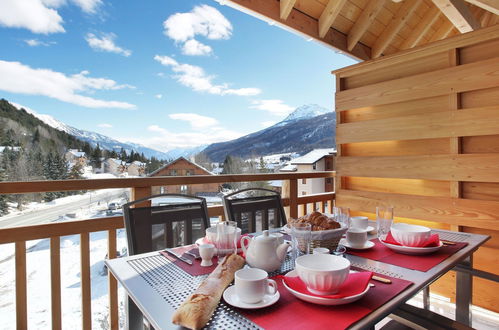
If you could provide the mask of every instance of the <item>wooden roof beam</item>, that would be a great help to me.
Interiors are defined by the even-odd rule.
[[[346,0],[329,0],[329,1],[326,7],[319,18],[318,25],[319,31],[319,35],[322,39],[325,36],[333,24],[335,20],[339,14],[343,6],[346,2]]]
[[[432,0],[433,2],[442,12],[457,29],[462,33],[470,32],[480,28],[480,24],[475,18],[468,7],[463,0]]]
[[[393,18],[391,20],[387,27],[383,31],[374,44],[372,48],[372,58],[379,57],[385,50],[391,42],[395,36],[402,28],[405,23],[410,17],[416,9],[420,3],[419,1],[404,1]]]
[[[435,32],[428,41],[431,42],[441,40],[446,38],[451,33],[454,28],[454,26],[450,21],[446,20],[442,23],[442,24]]]
[[[472,4],[488,11],[496,15],[499,15],[499,1],[495,0],[464,0]]]
[[[296,2],[296,0],[280,0],[280,17],[282,20],[286,20],[291,12]]]
[[[436,22],[440,15],[440,10],[436,7],[432,5],[424,15],[420,22],[416,26],[411,34],[406,39],[402,44],[400,48],[402,49],[406,49],[410,48],[415,47],[429,30],[434,23]]]
[[[385,0],[381,0],[379,1],[370,1],[366,6],[363,11],[354,24],[349,33],[347,39],[347,47],[350,52],[362,37],[367,30],[375,19],[377,15],[383,7]]]

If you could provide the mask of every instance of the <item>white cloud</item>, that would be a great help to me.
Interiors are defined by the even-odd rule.
[[[135,105],[129,103],[117,101],[107,101],[81,95],[82,92],[91,92],[97,90],[114,90],[133,87],[128,85],[119,85],[114,81],[109,79],[88,77],[89,71],[84,71],[74,75],[68,76],[63,73],[50,70],[51,69],[34,69],[19,62],[0,61],[0,89],[8,92],[25,94],[46,96],[51,98],[85,107],[96,108],[111,108],[134,109]]]
[[[96,13],[98,8],[102,5],[102,0],[71,0],[74,4],[81,8],[85,13],[92,14]]]
[[[171,67],[173,71],[178,74],[173,76],[178,82],[185,86],[189,87],[195,91],[200,92],[206,92],[211,94],[220,95],[254,96],[260,94],[261,90],[258,88],[249,88],[231,89],[227,83],[216,85],[212,83],[214,76],[207,75],[201,67],[188,64],[181,64],[174,59],[167,56],[155,55],[154,59],[165,66]]]
[[[55,44],[56,43],[52,41],[50,42],[46,42],[36,39],[27,39],[23,41],[28,45],[32,47],[43,46],[49,46],[53,44]]]
[[[101,128],[110,128],[114,127],[110,124],[106,123],[103,123],[96,125]]]
[[[48,34],[50,33],[65,32],[63,25],[63,20],[56,10],[49,7],[55,7],[55,5],[60,5],[60,3],[56,1],[40,0],[2,0],[0,3],[0,25],[13,28],[25,28],[34,33]]]
[[[152,125],[146,128],[149,132],[156,133],[156,136],[148,138],[133,138],[132,140],[128,137],[122,140],[141,144],[154,149],[166,151],[175,148],[184,148],[225,141],[238,138],[247,133],[237,132],[220,127],[212,127],[206,128],[200,131],[176,133],[168,130],[157,125]]]
[[[198,35],[205,37],[212,40],[229,39],[232,33],[232,24],[215,8],[207,5],[195,6],[192,11],[184,13],[177,13],[172,15],[165,20],[163,24],[164,28],[164,34],[179,44],[182,44],[182,52],[187,55],[208,55],[212,53],[212,48],[199,42],[194,38]]]
[[[278,122],[276,121],[265,121],[261,123],[262,127],[266,128],[272,126]]]
[[[269,100],[257,100],[252,102],[253,105],[249,107],[251,108],[267,111],[274,115],[278,115],[280,116],[290,114],[294,109],[295,108],[286,104],[281,100],[275,99],[271,99]]]
[[[171,114],[168,116],[172,119],[177,120],[188,121],[191,126],[191,127],[196,129],[199,128],[204,128],[217,125],[218,121],[214,118],[200,115],[192,113],[178,113],[174,114]]]
[[[154,96],[158,99],[160,99],[164,96],[161,94],[157,94]]]
[[[92,33],[88,33],[85,37],[85,39],[91,48],[95,50],[115,53],[120,54],[127,57],[131,55],[132,51],[124,49],[118,46],[114,42],[115,37],[116,39],[116,35],[112,33],[103,33],[99,39],[96,35]]]
[[[186,41],[183,46],[182,49],[182,53],[186,55],[210,55],[213,51],[211,47],[202,43],[201,43],[194,39],[189,39],[191,40]]]

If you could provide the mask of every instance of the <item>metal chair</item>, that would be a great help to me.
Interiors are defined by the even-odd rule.
[[[205,230],[209,225],[209,220],[206,202],[204,198],[189,195],[169,194],[160,194],[133,201],[123,205],[123,211],[127,236],[129,255],[133,255],[183,245],[192,244],[196,239],[205,236]],[[164,198],[165,200],[154,206],[140,207],[132,207],[132,206],[154,198]]]
[[[282,226],[287,222],[285,213],[283,208],[280,194],[272,190],[259,188],[247,188],[224,196],[223,201],[225,215],[228,220],[237,222],[238,227],[242,228],[242,233],[254,232],[257,231],[257,222],[261,224],[261,230],[269,229],[269,224],[273,223],[272,227],[277,228]]]

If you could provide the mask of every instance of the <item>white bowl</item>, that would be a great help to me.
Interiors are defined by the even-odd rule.
[[[205,232],[207,240],[213,243],[216,241],[217,237],[217,227],[215,226],[211,226],[213,227],[208,227]],[[241,228],[238,227],[236,230],[236,236],[237,242],[239,242],[241,235]]]
[[[431,237],[431,229],[427,227],[402,223],[396,223],[391,226],[391,232],[394,239],[402,245],[405,246],[415,247],[419,246]]]
[[[344,283],[348,276],[350,267],[350,262],[348,259],[337,256],[326,254],[312,254],[298,257],[295,262],[298,275],[305,284],[310,292],[320,295],[325,295],[337,293],[340,286]]]

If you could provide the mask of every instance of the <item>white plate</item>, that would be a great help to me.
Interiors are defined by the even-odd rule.
[[[208,243],[204,241],[204,239],[206,237],[202,237],[198,239],[195,242],[196,245],[198,246],[202,244],[206,244]],[[242,249],[240,248],[238,248],[238,253],[241,253],[242,251]],[[231,251],[229,250],[226,252],[228,253]],[[214,243],[210,243],[208,244],[212,244]]]
[[[328,306],[348,304],[356,301],[360,299],[368,292],[370,286],[369,284],[362,293],[355,295],[347,297],[335,299],[329,298],[319,297],[302,293],[294,290],[287,286],[283,280],[284,287],[292,294],[296,297],[302,300],[312,303],[322,305],[330,305]],[[298,276],[296,270],[288,272],[285,276],[289,276],[291,277]]]
[[[258,309],[270,306],[277,302],[281,296],[278,291],[273,295],[265,295],[262,301],[252,304],[245,303],[241,301],[235,292],[235,286],[230,286],[224,291],[223,296],[224,300],[229,304],[235,307],[246,309]]]
[[[441,241],[439,246],[435,247],[412,247],[397,245],[390,244],[380,240],[382,244],[383,244],[387,247],[397,252],[402,254],[413,255],[420,255],[429,254],[437,251],[444,245]]]
[[[339,243],[339,244],[344,246],[350,249],[360,250],[364,250],[372,248],[375,244],[374,242],[367,240],[363,247],[352,247],[345,238],[342,238]]]

